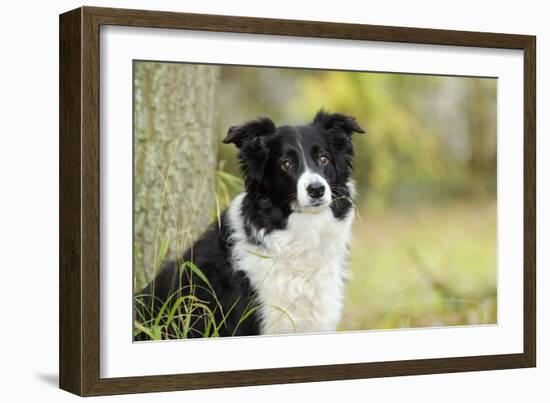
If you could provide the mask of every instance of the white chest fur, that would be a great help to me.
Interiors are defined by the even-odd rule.
[[[277,334],[286,333],[335,331],[339,322],[343,306],[345,282],[347,275],[346,265],[354,213],[350,211],[344,219],[336,219],[329,208],[319,213],[294,213],[289,216],[287,228],[271,232],[269,235],[257,234],[263,240],[260,246],[248,243],[240,213],[243,195],[239,195],[232,203],[229,210],[229,222],[234,232],[232,237],[234,244],[232,251],[232,261],[236,269],[246,273],[257,293],[262,334]]]

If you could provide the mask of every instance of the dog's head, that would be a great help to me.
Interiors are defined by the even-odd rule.
[[[235,144],[240,150],[239,157],[245,178],[246,192],[257,192],[270,198],[271,202],[282,207],[287,206],[293,211],[313,212],[320,211],[330,206],[333,201],[340,196],[339,189],[346,185],[351,173],[353,154],[352,134],[364,132],[354,118],[338,113],[328,113],[321,109],[310,124],[298,126],[276,126],[270,118],[263,118],[230,128],[223,142]]]

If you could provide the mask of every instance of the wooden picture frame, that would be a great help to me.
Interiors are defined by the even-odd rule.
[[[536,69],[536,42],[534,36],[366,25],[193,14],[152,11],[83,7],[60,15],[60,307],[60,388],[84,396],[225,387],[334,380],[532,367],[536,364],[536,313],[535,309],[536,225],[535,221],[536,185],[535,157]],[[243,33],[425,44],[524,50],[524,82],[524,218],[523,353],[511,354],[299,367],[116,378],[100,378],[99,254],[100,240],[99,106],[100,43],[99,38],[101,25],[106,25],[210,31],[225,33]]]

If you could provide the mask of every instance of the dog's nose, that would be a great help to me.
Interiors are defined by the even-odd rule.
[[[313,183],[307,186],[306,190],[307,190],[308,195],[312,198],[317,199],[323,197],[323,196],[325,192],[325,187],[322,183],[316,182],[318,183]]]

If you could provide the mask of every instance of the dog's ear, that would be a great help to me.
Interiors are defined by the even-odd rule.
[[[323,129],[333,131],[338,131],[343,133],[349,137],[355,132],[358,133],[365,133],[364,129],[357,123],[354,117],[349,116],[339,113],[328,113],[326,110],[322,109],[317,112],[317,113],[313,121],[313,124],[323,128]]]
[[[239,126],[234,126],[230,127],[223,143],[228,144],[235,144],[240,149],[246,143],[258,137],[272,134],[277,130],[272,120],[266,117],[262,117]]]
[[[242,125],[230,127],[226,137],[223,141],[226,144],[235,144],[239,149],[239,158],[242,170],[244,174],[246,188],[260,182],[263,176],[268,152],[266,145],[265,137],[276,132],[276,127],[272,120],[266,117],[256,119]]]
[[[239,149],[239,161],[244,175],[246,188],[248,188],[254,183],[258,183],[262,180],[269,151],[265,143],[265,136],[260,135],[245,141]]]
[[[338,174],[345,178],[349,177],[349,174],[352,168],[352,163],[354,154],[352,138],[352,133],[364,133],[363,128],[356,122],[355,118],[339,113],[329,113],[322,108],[316,115],[312,124],[326,131],[332,148],[337,156],[336,161],[336,170]]]

